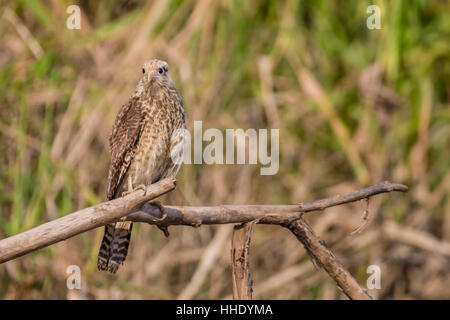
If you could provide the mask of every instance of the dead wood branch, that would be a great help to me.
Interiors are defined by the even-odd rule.
[[[301,218],[297,219],[283,225],[290,230],[304,246],[310,256],[312,261],[316,261],[315,264],[323,267],[327,272],[337,283],[346,295],[351,299],[366,300],[372,297],[360,287],[358,283],[326,245],[324,241],[317,237],[309,225]]]
[[[203,206],[199,207],[191,206],[164,206],[167,217],[162,221],[154,221],[161,217],[161,211],[156,207],[145,203],[139,210],[127,216],[128,221],[141,222],[170,226],[168,225],[186,225],[198,227],[203,224],[218,224],[241,223],[257,220],[261,224],[278,224],[300,217],[301,214],[313,211],[320,211],[330,207],[361,200],[382,193],[397,191],[406,192],[409,188],[401,184],[397,184],[387,181],[353,192],[313,201],[290,205],[235,205]]]
[[[115,221],[125,216],[131,221],[155,224],[162,228],[166,228],[171,225],[186,225],[198,227],[203,224],[220,224],[243,223],[247,225],[244,229],[242,234],[235,233],[233,248],[239,248],[233,257],[233,278],[234,286],[233,295],[242,299],[251,298],[251,282],[248,264],[248,248],[250,240],[251,226],[255,223],[280,225],[289,229],[302,243],[316,266],[324,268],[349,298],[354,299],[370,299],[370,297],[337,259],[324,242],[317,237],[307,223],[302,219],[302,215],[307,212],[322,210],[326,208],[360,200],[382,193],[394,191],[400,191],[404,192],[408,190],[406,186],[386,181],[354,192],[314,201],[291,205],[231,205],[196,207],[183,206],[164,206],[166,217],[161,221],[161,210],[157,207],[145,203],[174,189],[175,185],[175,179],[166,179],[147,187],[146,191],[138,190],[126,196],[75,212],[32,229],[0,241],[0,264],[33,251]],[[181,296],[192,296],[203,281],[200,267],[198,274],[188,292],[184,292]],[[207,269],[214,259],[206,256],[203,266]],[[234,263],[244,256],[244,264],[239,266]]]
[[[238,300],[252,300],[252,279],[250,274],[249,257],[249,251],[252,229],[257,220],[254,221],[235,226],[233,230],[231,254],[231,258],[233,290],[233,299]]]
[[[175,179],[165,179],[155,184],[148,186],[145,191],[138,190],[123,197],[91,207],[86,208],[49,222],[19,234],[7,238],[0,241],[0,263],[16,258],[28,253],[87,231],[116,221],[122,217],[139,208],[142,204],[160,196],[174,189],[176,184]]]

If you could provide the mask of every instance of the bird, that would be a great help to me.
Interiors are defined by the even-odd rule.
[[[145,61],[142,67],[142,76],[128,102],[121,107],[116,117],[109,140],[110,154],[110,162],[107,189],[107,199],[112,200],[138,189],[142,189],[165,178],[175,177],[180,168],[184,152],[184,147],[186,124],[186,119],[183,101],[174,84],[169,74],[169,66],[167,62],[156,59]],[[99,270],[116,273],[120,265],[124,263],[128,252],[132,228],[132,222],[122,219],[117,222],[106,225],[98,256],[97,265]],[[162,212],[164,217],[163,207],[159,203],[155,202]]]

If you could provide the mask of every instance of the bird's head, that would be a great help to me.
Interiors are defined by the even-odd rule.
[[[143,64],[142,70],[144,83],[148,85],[154,83],[164,84],[168,84],[173,83],[171,79],[168,72],[168,63],[164,61],[155,59],[147,61]]]

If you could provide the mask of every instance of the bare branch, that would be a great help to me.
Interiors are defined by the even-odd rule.
[[[407,186],[386,181],[354,192],[314,201],[291,205],[231,205],[196,207],[168,206],[164,207],[165,218],[161,219],[161,209],[146,203],[155,198],[174,189],[175,185],[175,179],[165,179],[155,184],[148,186],[145,191],[138,190],[126,196],[75,212],[27,231],[0,241],[0,263],[13,259],[35,250],[69,238],[78,234],[115,221],[125,216],[131,221],[155,224],[162,229],[170,225],[188,225],[197,227],[203,224],[213,224],[250,223],[242,236],[235,234],[240,240],[234,239],[233,248],[241,248],[233,253],[233,266],[234,296],[242,299],[251,297],[251,287],[248,266],[248,249],[251,227],[254,223],[273,224],[283,226],[291,230],[302,243],[316,266],[323,267],[338,284],[350,299],[372,299],[360,286],[356,281],[301,217],[305,213],[360,200],[382,193],[394,191],[400,191],[404,192],[408,190]],[[202,259],[201,263],[189,286],[182,292],[181,297],[190,297],[196,292],[203,282],[205,273],[210,269],[215,258],[218,245],[212,243]],[[244,267],[239,275],[235,262],[244,256]],[[222,243],[227,235],[224,231],[218,239],[217,243]]]
[[[148,186],[145,191],[138,190],[123,197],[91,207],[86,208],[34,228],[19,234],[7,238],[0,241],[0,263],[19,257],[30,252],[69,238],[92,229],[108,224],[117,220],[135,210],[143,204],[174,189],[176,184],[175,179],[165,179],[155,184]]]
[[[360,287],[358,283],[339,261],[326,245],[324,241],[317,237],[309,226],[302,218],[294,220],[284,225],[298,238],[298,239],[303,245],[313,260],[319,261],[321,265],[336,282],[346,295],[351,299],[365,300],[372,299],[368,293]]]
[[[30,252],[63,240],[92,229],[115,221],[124,216],[128,215],[128,220],[163,225],[182,225],[199,226],[203,224],[215,224],[242,223],[257,220],[263,224],[281,224],[300,217],[302,213],[324,209],[333,206],[360,200],[381,193],[395,191],[407,191],[406,186],[385,181],[376,185],[350,193],[319,200],[293,205],[233,205],[194,207],[166,206],[164,210],[168,216],[162,221],[157,220],[162,216],[159,208],[145,203],[137,212],[136,210],[141,204],[149,201],[175,188],[175,179],[166,179],[146,188],[148,193],[144,196],[143,191],[139,190],[123,197],[75,212],[22,233],[5,239],[0,240],[0,263],[13,259]]]
[[[366,207],[364,211],[362,219],[363,219],[362,223],[356,229],[351,232],[351,235],[355,235],[361,233],[361,232],[367,225],[369,221],[369,198],[365,198],[365,201]]]
[[[193,207],[195,206],[164,206],[164,210],[167,216],[163,221],[154,221],[161,217],[161,211],[156,207],[148,204],[144,204],[139,211],[128,215],[127,219],[135,222],[143,222],[151,224],[170,225],[186,225],[198,227],[203,224],[217,224],[240,223],[249,222],[254,220],[258,220],[260,224],[279,224],[283,222],[291,221],[294,218],[299,218],[304,213],[321,210],[334,206],[357,201],[382,193],[394,191],[406,192],[409,188],[401,184],[397,184],[386,181],[381,183],[350,193],[304,203],[289,205],[231,205],[209,206]]]
[[[252,279],[250,274],[249,257],[249,251],[252,229],[257,220],[250,222],[235,226],[233,232],[231,254],[233,290],[233,299],[238,300],[252,300]]]

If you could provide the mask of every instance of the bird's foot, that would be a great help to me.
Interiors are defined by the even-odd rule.
[[[167,215],[164,208],[160,202],[158,201],[154,201],[149,203],[151,205],[158,207],[161,213],[161,217],[159,218],[154,218],[154,221],[163,221],[167,216]],[[168,226],[162,225],[156,225],[164,234],[168,238],[170,234],[168,230]]]
[[[126,191],[122,192],[122,195],[120,196],[124,197],[128,195],[134,191],[132,190],[128,190],[130,191]]]
[[[145,197],[147,193],[147,189],[146,185],[142,184],[141,184],[137,186],[132,190],[140,190],[144,191],[144,195]]]
[[[141,184],[135,187],[130,190],[122,192],[122,197],[123,197],[137,190],[141,190],[144,191],[144,196],[146,196],[147,189],[145,185],[143,184]]]
[[[160,202],[158,201],[153,201],[149,203],[149,204],[157,207],[161,213],[161,217],[159,218],[154,218],[154,221],[163,221],[167,216],[167,215],[164,208]]]

